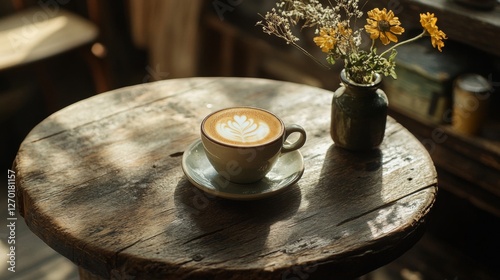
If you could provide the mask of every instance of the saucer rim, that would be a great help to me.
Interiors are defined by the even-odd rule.
[[[196,139],[198,140],[193,141],[184,152],[182,158],[182,162],[181,166],[184,174],[190,183],[194,185],[195,187],[208,194],[217,197],[232,200],[255,200],[267,198],[278,194],[288,189],[294,185],[299,181],[303,174],[305,169],[304,159],[302,153],[297,149],[288,153],[297,153],[300,160],[300,167],[296,173],[295,177],[287,183],[280,187],[272,191],[255,193],[250,194],[236,193],[231,193],[215,190],[212,188],[206,186],[198,181],[189,174],[187,161],[190,152],[194,150],[197,146],[202,145],[201,139]],[[230,184],[238,186],[246,187],[250,186],[256,183],[241,184],[230,182]],[[202,153],[205,154],[204,150],[202,148]],[[278,185],[281,183],[277,183]]]

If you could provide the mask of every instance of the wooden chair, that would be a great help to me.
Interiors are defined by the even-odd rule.
[[[7,71],[13,68],[27,66],[35,63],[69,51],[78,51],[88,65],[92,77],[94,81],[96,93],[107,91],[111,88],[110,84],[108,67],[103,59],[106,51],[105,47],[98,42],[99,34],[98,25],[90,20],[68,11],[62,6],[47,7],[42,5],[25,6],[23,1],[14,1],[13,5],[16,11],[0,19],[0,72]],[[51,90],[44,90],[45,101],[49,107],[54,103],[54,97]],[[87,1],[89,13],[96,10],[97,1]],[[38,73],[47,76],[46,71],[42,70]],[[48,110],[53,111],[54,107]]]

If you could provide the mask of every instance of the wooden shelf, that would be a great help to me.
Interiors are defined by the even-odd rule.
[[[410,9],[414,11],[423,12],[427,11],[436,13],[438,17],[438,25],[441,30],[445,30],[450,39],[467,44],[494,55],[500,56],[500,49],[498,46],[498,41],[493,39],[497,37],[500,32],[500,7],[497,5],[496,9],[489,11],[476,10],[468,8],[449,0],[410,0]]]
[[[423,13],[428,12],[435,13],[438,19],[437,26],[446,33],[449,39],[469,45],[480,50],[496,56],[500,56],[500,49],[498,46],[498,40],[492,39],[497,37],[500,32],[500,7],[498,4],[495,9],[487,11],[471,9],[459,4],[451,0],[412,0],[401,2],[400,5],[391,5],[386,2],[388,1],[376,0],[367,4],[371,7],[387,7],[393,10],[400,19],[406,29],[408,26],[419,27],[419,13]]]
[[[500,217],[500,143],[479,137],[465,136],[457,133],[447,125],[436,125],[422,120],[415,116],[407,115],[409,114],[391,107],[390,114],[417,137],[428,150],[438,170],[439,186],[454,194],[467,200],[477,207]]]

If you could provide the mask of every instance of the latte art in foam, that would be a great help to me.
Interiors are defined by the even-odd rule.
[[[202,123],[202,131],[213,140],[226,145],[232,145],[246,147],[265,144],[278,140],[283,136],[284,126],[281,120],[271,113],[261,109],[249,107],[232,107],[217,111],[207,116]]]
[[[226,121],[217,123],[216,128],[217,133],[222,137],[228,140],[233,141],[245,143],[250,142],[257,142],[267,137],[270,133],[270,129],[268,125],[264,122],[256,122],[253,118],[249,118],[244,115],[236,115],[231,119]]]

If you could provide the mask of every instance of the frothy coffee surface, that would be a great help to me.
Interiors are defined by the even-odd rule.
[[[203,130],[209,137],[219,142],[234,145],[250,146],[267,143],[277,139],[281,134],[283,130],[282,123],[274,115],[262,110],[250,108],[230,108],[215,113],[206,119],[203,124]]]

